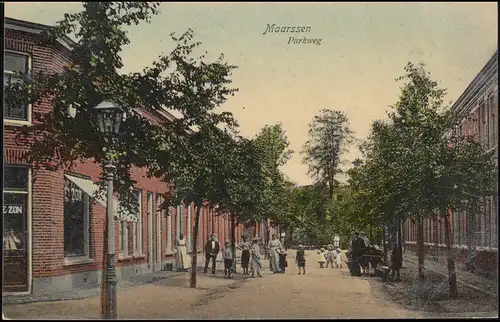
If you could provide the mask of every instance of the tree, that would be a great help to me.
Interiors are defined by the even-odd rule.
[[[364,163],[350,172],[350,186],[354,191],[351,206],[355,205],[354,209],[363,213],[362,218],[357,218],[358,222],[367,223],[386,222],[392,218],[409,219],[417,223],[418,230],[417,243],[419,262],[419,277],[423,278],[424,260],[423,230],[422,223],[424,218],[444,218],[446,226],[446,238],[448,246],[448,260],[450,291],[450,297],[456,297],[456,279],[451,251],[451,242],[449,209],[466,209],[472,204],[479,205],[480,198],[494,194],[493,186],[494,165],[491,159],[472,138],[451,138],[444,133],[453,127],[459,121],[452,112],[442,106],[445,91],[439,88],[436,82],[431,80],[423,65],[416,66],[410,63],[405,67],[406,75],[401,78],[407,81],[402,88],[399,100],[390,116],[389,122],[374,122],[371,135],[363,147],[366,159]]]
[[[231,154],[231,158],[225,168],[224,177],[223,193],[218,203],[217,212],[221,214],[229,214],[231,225],[231,242],[233,254],[233,258],[236,258],[235,237],[235,228],[236,222],[255,222],[261,218],[259,211],[259,205],[255,202],[259,200],[261,192],[265,184],[265,180],[264,173],[261,168],[262,164],[260,161],[260,152],[254,140],[238,137],[234,139],[231,149],[225,152]]]
[[[195,223],[193,228],[192,241],[193,249],[197,250],[200,213],[201,208],[205,206],[214,209],[224,196],[225,178],[225,172],[232,156],[228,151],[231,151],[232,139],[227,133],[210,123],[201,124],[196,132],[189,134],[185,140],[185,148],[190,152],[189,156],[180,167],[173,170],[168,170],[171,165],[168,158],[158,158],[155,167],[158,172],[163,174],[163,180],[167,183],[173,182],[173,187],[166,204],[177,204],[182,203],[186,205],[195,204]],[[196,288],[197,252],[193,250],[192,256],[190,287]],[[169,155],[170,151],[163,151]]]
[[[353,140],[353,133],[348,124],[348,119],[344,112],[325,109],[323,109],[320,115],[314,117],[313,121],[309,125],[309,135],[310,139],[305,143],[303,151],[304,157],[303,161],[309,166],[309,174],[315,178],[316,182],[326,185],[329,190],[330,198],[333,196],[335,187],[338,185],[334,177],[341,172],[340,166],[341,162],[340,158],[342,154],[347,151],[347,147]]]
[[[201,43],[192,42],[193,32],[189,30],[178,38],[171,34],[176,46],[170,54],[161,56],[141,73],[120,74],[119,70],[123,65],[119,52],[129,41],[124,26],[147,21],[158,12],[158,3],[126,2],[85,2],[83,12],[68,14],[52,29],[44,35],[48,44],[53,44],[57,37],[74,33],[78,39],[68,57],[70,62],[64,72],[32,74],[24,83],[10,86],[6,91],[6,104],[38,103],[43,100],[51,102],[54,108],[48,113],[35,115],[35,126],[24,128],[19,138],[32,148],[26,158],[35,168],[46,167],[53,169],[72,166],[75,162],[93,159],[104,164],[103,160],[113,160],[118,169],[114,187],[120,198],[121,211],[131,212],[137,205],[131,189],[135,183],[130,176],[131,165],[148,168],[148,174],[163,178],[168,186],[175,184],[176,194],[169,200],[197,201],[197,217],[203,200],[212,201],[217,193],[218,181],[210,169],[217,169],[224,161],[219,144],[223,146],[226,138],[214,129],[218,126],[234,129],[237,125],[230,113],[216,113],[212,111],[238,90],[229,87],[231,72],[235,67],[224,62],[222,54],[216,62],[205,62],[204,55],[192,57],[193,52]],[[105,100],[113,100],[121,106],[127,116],[122,124],[120,133],[113,145],[113,151],[106,151],[109,141],[94,127],[95,113],[93,107]],[[180,111],[183,116],[166,124],[153,124],[137,112],[137,108],[154,111],[166,108]],[[70,116],[67,112],[69,104],[76,109],[76,115]],[[186,134],[190,127],[198,127],[201,131]],[[206,180],[199,177],[207,174]]]

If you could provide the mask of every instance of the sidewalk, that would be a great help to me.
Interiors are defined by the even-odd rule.
[[[456,269],[457,283],[460,283],[477,290],[494,297],[498,296],[497,285],[494,279],[488,279],[479,275],[467,271]],[[441,263],[436,262],[427,260],[424,263],[425,270],[426,269],[445,276],[448,276],[448,270],[446,266]],[[418,265],[418,257],[409,252],[403,254],[404,260],[409,262],[415,265]]]
[[[225,279],[221,269],[217,270],[217,275],[199,273],[204,269],[198,266],[197,283],[197,288],[189,288],[189,282],[190,278],[189,273],[181,273],[171,277],[158,280],[144,277],[151,274],[141,276],[141,280],[147,280],[151,282],[133,287],[121,287],[117,292],[118,319],[143,319],[147,317],[154,319],[169,319],[183,317],[194,308],[204,305],[222,296],[227,292],[242,286],[246,278],[240,274],[234,274],[232,279]],[[99,293],[93,296],[72,300],[55,301],[31,303],[25,303],[17,305],[4,305],[2,313],[10,319],[58,319],[64,320],[73,319],[101,319],[101,297]]]
[[[32,295],[3,296],[3,304],[6,305],[22,304],[40,302],[49,302],[82,299],[100,295],[101,293],[101,285],[91,285],[93,286],[82,288],[75,288],[70,291]],[[175,271],[159,271],[147,274],[137,275],[132,276],[128,279],[119,281],[117,285],[118,290],[147,284],[151,284],[162,280],[189,273],[178,272],[174,270]],[[197,273],[202,275],[205,262],[205,258],[204,254],[200,253],[197,256]],[[223,267],[223,260],[220,252],[217,261],[217,268],[218,273],[223,275],[222,271]],[[241,251],[237,250],[236,255],[236,264],[238,265],[241,261]]]

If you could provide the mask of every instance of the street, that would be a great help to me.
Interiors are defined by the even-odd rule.
[[[286,274],[271,274],[268,269],[269,261],[263,260],[263,278],[236,279],[230,280],[223,278],[223,273],[219,270],[216,276],[198,274],[198,286],[195,290],[188,287],[189,276],[185,274],[151,284],[120,290],[118,294],[118,319],[185,319],[272,318],[368,318],[417,317],[418,313],[405,310],[383,299],[382,295],[373,290],[367,280],[350,276],[346,267],[339,269],[326,268],[320,269],[315,261],[315,251],[307,251],[306,275],[298,275],[294,262],[295,251],[288,250],[288,270]],[[4,307],[4,315],[9,318],[38,319],[93,319],[100,318],[100,297],[79,300],[37,303],[8,306]]]

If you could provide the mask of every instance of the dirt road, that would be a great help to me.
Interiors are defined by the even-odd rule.
[[[121,290],[118,295],[119,319],[188,319],[227,318],[363,318],[418,317],[417,313],[408,311],[384,300],[380,294],[374,293],[367,280],[350,276],[347,269],[320,268],[314,261],[314,252],[307,252],[307,275],[298,275],[294,263],[294,251],[290,251],[288,258],[289,267],[286,274],[271,274],[268,269],[268,261],[264,261],[264,278],[249,279],[244,283],[217,277],[200,275],[197,289],[188,288],[188,275],[171,278],[157,283]],[[98,296],[81,300],[27,304],[4,307],[4,314],[11,318],[37,319],[64,318],[72,319],[76,318],[87,319],[100,318],[100,300]]]

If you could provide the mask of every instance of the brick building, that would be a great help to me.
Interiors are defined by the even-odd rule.
[[[17,144],[14,137],[17,128],[32,125],[34,112],[48,112],[52,109],[49,103],[44,102],[32,106],[16,107],[4,106],[4,151],[3,212],[4,239],[3,261],[4,281],[3,294],[38,294],[100,284],[105,257],[103,251],[106,209],[104,201],[91,201],[100,173],[100,166],[91,160],[77,165],[73,168],[56,171],[40,170],[34,173],[21,157],[28,148]],[[195,214],[193,205],[171,207],[169,216],[158,207],[167,186],[157,179],[146,177],[146,169],[132,168],[132,178],[137,181],[135,190],[140,205],[133,217],[118,219],[115,228],[116,267],[118,280],[135,275],[166,269],[168,263],[174,262],[174,242],[181,232],[190,240]],[[14,75],[14,71],[32,72],[45,71],[52,73],[64,71],[73,42],[70,38],[59,39],[56,46],[48,47],[40,42],[40,32],[51,27],[15,19],[5,18],[5,36],[4,83],[24,80]],[[221,242],[230,238],[230,221],[222,216],[215,216],[207,207],[201,210],[198,251],[203,252],[204,242],[215,232]],[[166,111],[154,112],[136,109],[152,122],[174,118]],[[235,231],[238,243],[245,228],[240,224]],[[263,225],[257,225],[255,233],[264,234]],[[116,210],[119,203],[114,199]]]
[[[449,135],[474,135],[482,144],[486,153],[494,155],[498,170],[498,66],[497,51],[458,99],[452,107],[453,111],[463,117],[461,124],[450,131]],[[476,215],[472,222],[471,216],[464,212],[451,212],[452,242],[458,268],[466,268],[467,258],[475,255],[475,266],[479,271],[494,272],[498,270],[498,196],[491,196],[483,201],[484,212]],[[443,219],[424,219],[424,241],[426,258],[446,263],[445,227]],[[416,251],[417,226],[408,220],[404,225],[404,242],[407,250]]]

